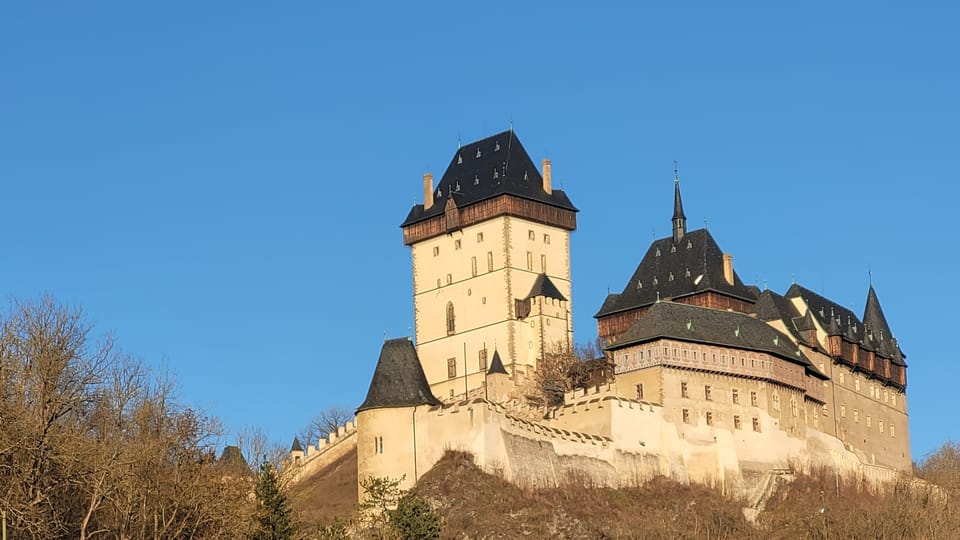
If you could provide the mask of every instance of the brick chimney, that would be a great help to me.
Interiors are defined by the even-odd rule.
[[[733,255],[728,253],[723,255],[723,271],[724,279],[728,284],[733,285],[735,281],[734,279],[733,260]]]
[[[543,159],[542,166],[543,189],[548,195],[552,194],[551,166],[551,163],[549,159]]]
[[[433,180],[433,174],[428,172],[423,175],[424,203],[424,210],[428,210],[434,205]]]

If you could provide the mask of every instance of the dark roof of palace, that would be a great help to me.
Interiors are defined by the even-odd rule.
[[[905,366],[905,358],[889,328],[872,285],[869,289],[863,322],[850,310],[798,284],[793,284],[785,295],[789,298],[801,297],[808,306],[810,314],[824,329],[829,336],[841,336],[849,342],[856,343],[889,359],[895,364]]]
[[[423,204],[414,205],[401,226],[406,226],[444,213],[447,200],[451,197],[459,208],[503,194],[508,194],[572,211],[578,211],[561,189],[553,189],[550,195],[543,188],[543,180],[540,172],[513,131],[509,130],[463,146],[456,151],[448,167],[434,190],[434,202],[430,209],[424,210]]]
[[[505,368],[499,353],[495,349],[493,356],[490,366],[486,374],[494,374],[498,373],[502,374],[509,375]]]
[[[303,451],[303,448],[300,442],[298,437],[294,437],[293,441],[290,452],[300,451]]]
[[[803,315],[799,312],[789,299],[770,290],[765,290],[760,295],[754,307],[754,311],[760,320],[767,321],[781,320],[788,331],[798,342],[812,347],[817,344],[810,342],[804,334],[804,331],[815,329],[812,317],[808,309]]]
[[[249,474],[251,471],[248,463],[243,456],[239,447],[232,445],[227,445],[224,449],[218,461],[219,465],[233,471],[242,474]]]
[[[562,301],[566,301],[567,300],[552,281],[545,273],[541,273],[537,277],[532,288],[526,299],[542,296]]]
[[[713,291],[754,303],[757,294],[744,284],[734,271],[734,285],[728,284],[724,278],[723,269],[723,253],[707,229],[699,229],[685,234],[676,244],[672,236],[654,240],[621,294],[609,294],[595,317],[654,304],[658,299],[664,300],[707,291]]]
[[[385,340],[364,402],[358,407],[357,412],[369,409],[393,407],[409,407],[419,405],[440,405],[439,401],[431,392],[414,346],[408,338]]]
[[[786,335],[757,318],[737,312],[719,310],[666,301],[656,303],[608,349],[613,350],[662,338],[730,347],[738,349],[764,352],[803,366],[811,373],[819,377],[824,377]]]

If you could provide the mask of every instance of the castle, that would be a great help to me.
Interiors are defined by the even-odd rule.
[[[905,357],[891,331],[871,283],[862,318],[838,304],[794,283],[783,295],[744,284],[708,229],[688,231],[678,182],[675,178],[671,236],[654,240],[620,293],[607,295],[595,316],[614,373],[605,382],[565,393],[559,406],[529,405],[523,392],[550,351],[573,347],[570,233],[576,229],[577,210],[563,191],[552,187],[549,159],[538,169],[512,130],[460,147],[437,185],[430,174],[423,175],[423,204],[415,204],[402,224],[403,243],[412,249],[415,343],[407,338],[385,340],[365,401],[357,408],[356,419],[305,451],[296,440],[291,453],[294,475],[300,478],[354,448],[358,453],[358,479],[376,475],[403,479],[403,487],[411,487],[449,448],[470,451],[480,466],[526,485],[555,485],[574,475],[600,485],[621,486],[636,484],[657,475],[716,484],[748,494],[775,470],[822,465],[868,480],[885,481],[911,468],[907,417]]]

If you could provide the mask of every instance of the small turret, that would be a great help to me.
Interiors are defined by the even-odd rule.
[[[299,437],[294,437],[290,452],[291,461],[296,465],[300,465],[304,456],[303,448],[298,438]]]
[[[683,210],[682,201],[679,185],[679,180],[675,170],[675,177],[674,181],[675,187],[674,208],[674,212],[672,220],[673,224],[673,239],[676,244],[683,238],[686,233],[686,217]]]
[[[499,353],[495,349],[490,366],[485,377],[486,381],[486,395],[488,400],[494,402],[499,402],[506,401],[512,388],[512,382],[508,373],[503,364]]]

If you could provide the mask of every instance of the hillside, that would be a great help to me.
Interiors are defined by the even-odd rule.
[[[718,539],[871,538],[955,538],[960,526],[960,500],[957,490],[960,467],[960,447],[950,443],[919,466],[918,474],[938,484],[916,481],[893,486],[885,493],[875,493],[854,483],[840,481],[828,470],[801,476],[777,489],[753,524],[743,517],[744,502],[732,499],[706,486],[684,485],[661,477],[639,488],[615,489],[592,487],[573,480],[566,486],[550,489],[521,489],[477,468],[468,454],[451,451],[423,477],[413,492],[425,499],[442,518],[443,538],[474,539],[551,538],[581,539],[658,538]],[[353,453],[305,482],[290,493],[303,516],[326,521],[337,515],[349,519],[356,490],[356,457]]]

